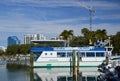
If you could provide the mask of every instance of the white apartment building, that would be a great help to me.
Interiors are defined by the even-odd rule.
[[[3,50],[5,52],[6,51],[6,47],[2,46],[0,46],[0,50]]]
[[[28,34],[24,35],[24,44],[30,44],[31,42],[31,40],[45,40],[46,39],[44,35],[42,34]]]

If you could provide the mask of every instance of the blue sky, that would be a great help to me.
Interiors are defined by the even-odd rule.
[[[92,26],[92,30],[102,29],[106,29],[108,34],[109,35],[113,35],[120,31],[120,0],[0,0],[0,46],[7,46],[7,40],[8,36],[17,36],[21,41],[23,44],[23,36],[26,34],[43,34],[49,39],[52,37],[56,37],[64,30],[73,30],[75,35],[81,35],[81,29],[86,28],[90,29],[89,20],[90,18],[89,13],[89,9],[90,7],[95,10],[95,13],[92,14],[92,22],[93,20]]]

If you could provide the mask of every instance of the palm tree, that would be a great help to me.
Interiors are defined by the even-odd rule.
[[[87,28],[83,28],[81,31],[84,36],[84,37],[89,39],[90,37],[90,32]]]
[[[85,28],[84,27],[81,31],[84,36],[88,41],[89,39],[89,44],[92,45],[94,40],[93,41],[94,35],[94,31],[89,31],[89,29]]]
[[[111,42],[113,46],[114,47],[113,52],[118,54],[119,56],[120,54],[120,31],[116,33],[116,35],[111,36],[111,40],[113,40]]]
[[[62,38],[65,40],[66,40],[72,36],[73,36],[73,30],[65,30],[59,35],[64,37]]]
[[[59,35],[62,36],[64,40],[65,40],[69,47],[69,43],[72,39],[74,34],[73,35],[73,30],[65,30]]]
[[[107,39],[107,33],[105,29],[102,30],[98,29],[95,33],[95,35],[96,39],[100,39],[104,40]]]

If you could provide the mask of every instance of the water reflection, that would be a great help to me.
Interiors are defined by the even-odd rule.
[[[65,68],[35,68],[33,71],[33,78],[31,78],[31,81],[97,81],[97,75],[98,75],[100,74],[96,71],[92,71],[90,70],[91,71],[86,70],[82,71],[83,72],[75,75],[77,76],[73,76],[72,73],[73,72],[69,70],[71,69]]]
[[[30,81],[30,77],[29,74],[30,76],[29,70],[24,69],[23,67],[19,68],[14,67],[12,66],[10,67],[6,65],[1,65],[0,68],[0,81]]]
[[[76,74],[74,77],[72,72],[71,69],[67,68],[33,68],[35,69],[31,68],[32,69],[28,68],[27,68],[23,66],[19,66],[19,67],[15,65],[7,65],[7,67],[3,66],[0,67],[0,79],[1,79],[0,81],[97,81],[97,77],[99,74],[100,73],[95,70],[97,69],[89,68],[81,69],[79,70],[83,72],[82,73]]]

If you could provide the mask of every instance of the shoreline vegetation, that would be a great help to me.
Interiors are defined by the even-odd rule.
[[[26,66],[30,66],[30,55],[29,57],[30,54],[26,55],[20,55],[12,56],[8,56],[0,57],[0,65],[7,65],[5,66],[10,65],[14,65],[12,66],[17,65],[20,66],[18,65]]]
[[[11,56],[7,57],[9,56],[5,56],[3,57],[5,58],[0,60],[0,65],[5,65],[6,66],[6,70],[7,69],[10,71],[14,71],[25,70],[29,70],[31,68],[30,65],[30,58],[29,54],[27,55],[19,55],[19,58],[18,56],[18,55],[17,55],[13,57],[14,56]]]

